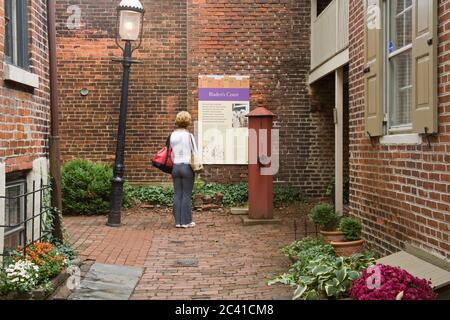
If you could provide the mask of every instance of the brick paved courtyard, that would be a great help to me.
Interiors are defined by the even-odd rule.
[[[283,222],[279,225],[243,227],[240,216],[234,216],[226,212],[203,212],[194,214],[194,219],[198,225],[195,229],[177,229],[173,227],[171,214],[163,210],[140,209],[124,213],[124,227],[117,229],[105,227],[106,217],[65,217],[64,222],[71,241],[83,259],[90,259],[102,263],[143,267],[145,271],[133,293],[132,299],[270,299],[285,298],[291,296],[291,289],[281,286],[268,287],[265,282],[275,274],[286,271],[290,261],[281,254],[280,249],[294,240],[294,219],[301,227],[305,210],[292,209],[276,212]]]

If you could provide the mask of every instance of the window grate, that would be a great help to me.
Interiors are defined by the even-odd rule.
[[[0,199],[3,199],[8,202],[15,201],[20,201],[23,205],[23,221],[5,223],[5,225],[0,225],[5,231],[5,235],[11,234],[12,231],[17,230],[21,230],[22,234],[21,238],[22,246],[22,253],[25,257],[26,255],[27,248],[36,242],[45,240],[51,233],[51,228],[46,227],[45,219],[52,210],[49,206],[44,205],[44,195],[50,191],[50,186],[44,186],[41,179],[38,189],[36,186],[36,181],[33,181],[32,186],[32,190],[29,192],[23,192],[16,196],[0,196]],[[10,252],[3,252],[0,256],[6,257],[10,255]],[[31,206],[31,209],[28,208],[28,202]],[[27,216],[29,212],[31,215]]]

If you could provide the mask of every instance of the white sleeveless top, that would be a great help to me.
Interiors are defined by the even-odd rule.
[[[198,151],[194,136],[187,131],[183,130],[177,130],[172,133],[170,141],[170,145],[172,149],[172,160],[174,164],[189,164],[191,160],[191,152],[193,149],[196,154]]]

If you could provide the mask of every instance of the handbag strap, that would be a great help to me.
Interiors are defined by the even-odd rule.
[[[169,157],[170,144],[171,140],[171,135],[173,134],[170,134],[166,140],[166,146],[167,150],[166,154],[165,165],[167,164]]]
[[[173,134],[171,134],[167,137],[166,142],[166,146],[169,150],[170,146],[171,136]]]
[[[194,152],[193,141],[193,137],[191,133],[189,133],[189,138],[190,142],[191,152],[191,154],[193,150]]]

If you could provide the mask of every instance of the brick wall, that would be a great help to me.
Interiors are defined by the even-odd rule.
[[[172,125],[176,112],[186,108],[197,117],[197,78],[199,74],[238,74],[251,76],[252,107],[263,105],[279,115],[277,125],[280,129],[282,166],[276,181],[302,187],[305,193],[312,196],[322,195],[332,175],[332,152],[325,156],[319,150],[329,147],[329,138],[326,133],[332,123],[329,115],[311,111],[307,86],[309,67],[310,1],[212,1],[200,0],[178,1],[142,1],[148,13],[146,17],[143,48],[136,53],[145,64],[133,67],[130,91],[130,103],[126,158],[126,175],[129,180],[140,183],[166,181],[168,179],[149,166],[150,156],[161,147]],[[110,1],[88,1],[58,0],[59,29],[59,62],[61,105],[62,149],[64,162],[77,157],[112,163],[114,156],[114,144],[117,124],[121,67],[110,62],[111,57],[119,55],[112,38],[112,23],[115,10]],[[246,166],[208,166],[203,175],[207,181],[233,182],[242,181],[246,176]],[[68,5],[78,5],[81,9],[81,29],[69,30],[65,25]],[[79,91],[84,87],[91,89],[88,97],[81,97]]]
[[[33,90],[23,86],[0,79],[0,160],[6,164],[6,174],[15,171],[32,169],[33,160],[46,155],[48,150],[48,140],[50,115],[49,90],[48,57],[47,50],[46,1],[38,0],[29,2],[28,10],[30,71],[39,76],[39,88]],[[4,1],[0,0],[0,61],[4,61],[5,22],[4,15]],[[3,63],[0,63],[0,74],[3,74]]]
[[[63,162],[79,157],[112,164],[114,158],[119,112],[122,66],[110,60],[121,56],[121,52],[115,45],[116,2],[112,1],[68,0],[58,0],[57,4],[58,26],[59,89],[61,102],[61,145]],[[144,30],[145,37],[141,48],[134,53],[134,58],[142,61],[143,65],[133,65],[130,83],[129,111],[126,147],[126,168],[127,178],[134,182],[159,181],[165,178],[150,166],[151,155],[161,148],[169,131],[173,128],[174,118],[177,112],[186,108],[186,0],[151,1],[143,1],[146,11]],[[77,5],[81,10],[81,24],[79,29],[68,29],[66,22],[73,12],[67,12],[67,7]],[[79,91],[84,88],[90,89],[89,96],[82,97]]]
[[[445,258],[450,259],[449,229],[450,215],[450,81],[450,33],[448,25],[450,13],[450,2],[443,0],[439,0],[439,110],[440,134],[432,140],[431,149],[426,142],[419,146],[413,145],[384,146],[378,145],[372,147],[364,132],[364,84],[362,71],[364,66],[363,45],[363,2],[359,0],[351,0],[350,5],[350,65],[349,73],[350,97],[350,165],[351,179],[350,212],[364,220],[364,236],[372,247],[381,253],[389,253],[401,249],[406,242],[416,245]]]

